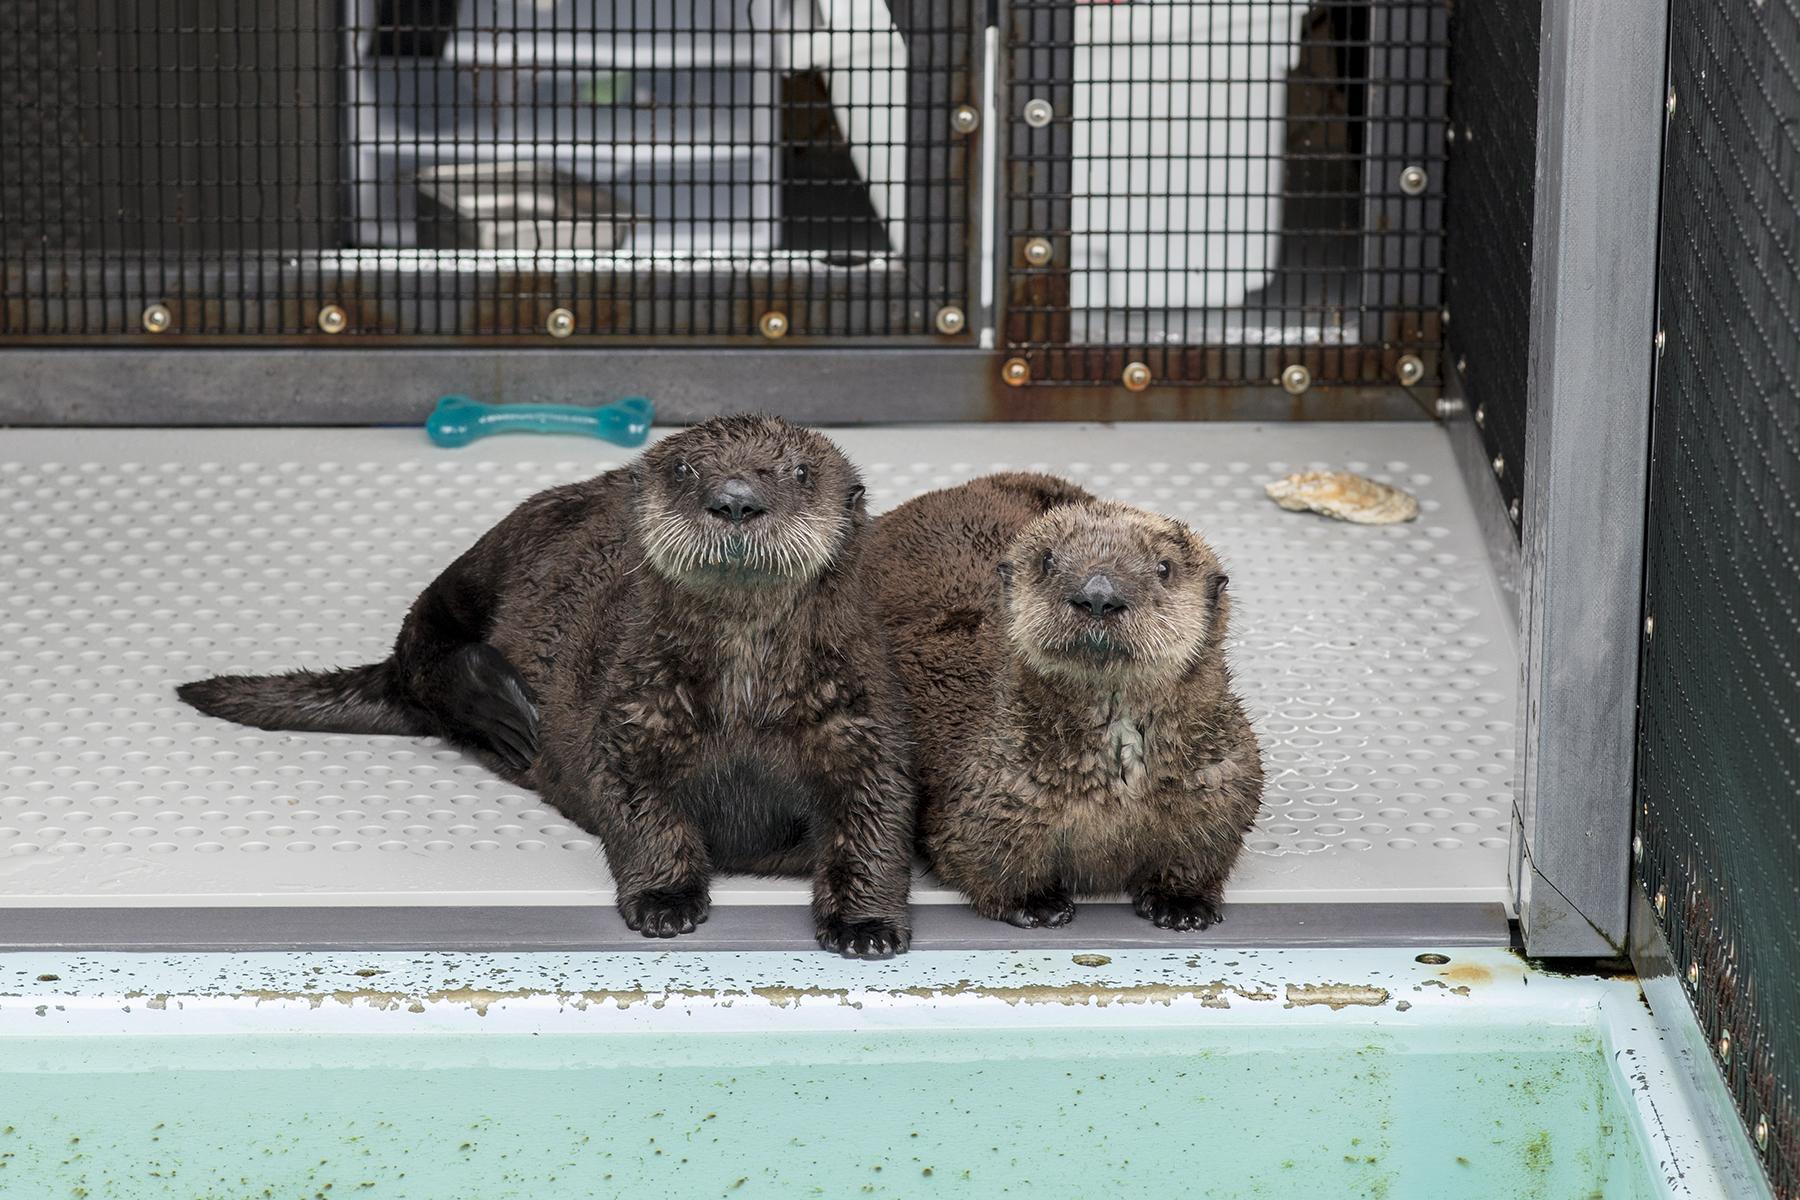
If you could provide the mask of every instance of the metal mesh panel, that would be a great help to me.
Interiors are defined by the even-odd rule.
[[[1121,4],[1012,0],[1009,21],[1008,290],[1003,342],[1013,356],[1008,382],[1237,385],[1274,383],[1287,367],[1307,368],[1291,385],[1417,382],[1429,387],[1436,377],[1448,25],[1443,0],[1156,0]]]
[[[1726,1079],[1781,1196],[1800,1197],[1800,900],[1800,830],[1795,808],[1800,786],[1800,275],[1791,249],[1800,239],[1800,80],[1800,19],[1790,3],[1727,5],[1675,0],[1671,23],[1671,84],[1676,100],[1667,135],[1659,293],[1666,348],[1660,360],[1653,446],[1640,755],[1641,875]]]
[[[1541,16],[1540,0],[1484,0],[1455,7],[1451,24],[1451,69],[1455,81],[1450,103],[1448,225],[1464,234],[1447,239],[1445,291],[1450,322],[1446,330],[1451,358],[1517,531],[1523,482],[1534,205],[1535,145]]]
[[[973,0],[688,0],[180,0],[128,4],[0,0],[0,336],[46,340],[114,335],[241,338],[615,337],[936,336],[943,308],[966,308],[969,137],[952,116],[972,95]]]
[[[26,246],[62,249],[74,245],[86,205],[80,196],[72,208],[56,193],[83,175],[83,153],[75,116],[79,106],[76,43],[66,35],[67,13],[59,5],[30,6],[16,6],[18,22],[0,41],[0,139],[6,139],[5,170],[0,173],[0,219],[4,219],[4,248],[9,253]],[[19,136],[28,127],[36,136]]]

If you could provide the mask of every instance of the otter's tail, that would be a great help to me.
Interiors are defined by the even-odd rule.
[[[303,670],[268,676],[221,676],[188,683],[177,688],[180,698],[204,713],[263,729],[371,734],[425,735],[424,715],[403,697],[391,661],[328,671]]]

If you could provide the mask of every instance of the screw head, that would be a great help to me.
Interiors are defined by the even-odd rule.
[[[1677,106],[1677,97],[1675,87],[1671,85],[1667,93],[1665,108],[1666,115],[1671,117],[1675,114]]]
[[[1451,321],[1451,310],[1446,306],[1440,310],[1441,323],[1446,327],[1450,325]]]
[[[1754,1129],[1754,1140],[1759,1151],[1767,1151],[1769,1136],[1769,1124],[1767,1116],[1763,1115],[1758,1120]]]
[[[144,309],[142,315],[142,325],[146,332],[157,334],[165,332],[172,326],[173,320],[171,310],[163,303],[153,303]]]
[[[785,336],[789,329],[789,322],[785,314],[778,311],[771,311],[763,314],[759,320],[759,330],[764,337],[775,341]]]
[[[1033,238],[1026,242],[1023,250],[1024,258],[1029,265],[1039,267],[1047,265],[1053,258],[1053,247],[1047,239],[1041,238]]]
[[[1283,369],[1278,381],[1289,394],[1297,396],[1306,392],[1312,384],[1312,376],[1309,368],[1302,364],[1292,364]]]
[[[1446,142],[1452,144],[1456,141],[1457,135],[1456,129],[1453,124],[1446,128],[1445,136]]]
[[[1729,1029],[1722,1029],[1717,1044],[1718,1056],[1722,1063],[1729,1063],[1732,1049],[1732,1041]]]
[[[1699,968],[1697,963],[1690,963],[1686,970],[1685,976],[1687,982],[1690,987],[1697,987],[1699,979]]]
[[[317,323],[320,330],[328,334],[339,334],[348,326],[348,319],[346,311],[337,305],[327,305],[320,309],[317,318]]]
[[[546,317],[546,332],[553,338],[564,339],[572,335],[576,328],[576,320],[573,313],[566,309],[560,307],[551,311]]]
[[[1509,505],[1508,511],[1512,522],[1517,525],[1521,522],[1521,505],[1519,499],[1513,499]]]
[[[1459,356],[1456,361],[1456,369],[1459,375],[1467,373],[1467,360],[1466,356]]]
[[[1445,396],[1438,396],[1434,403],[1435,414],[1439,419],[1448,420],[1463,411],[1464,402],[1456,398]]]
[[[1475,423],[1479,426],[1485,426],[1485,404],[1479,404],[1475,410],[1474,417]]]
[[[1641,860],[1643,853],[1643,844],[1641,835],[1634,834],[1632,841],[1632,849],[1634,858]]]
[[[1029,363],[1023,358],[1015,357],[1006,361],[1002,368],[1002,378],[1008,385],[1016,387],[1027,383],[1030,378],[1030,370]]]
[[[1492,469],[1497,476],[1504,476],[1505,460],[1503,455],[1496,454],[1492,461]]]
[[[1419,165],[1407,165],[1400,173],[1398,182],[1401,191],[1408,196],[1419,196],[1426,190],[1429,180],[1426,170]]]
[[[966,320],[963,310],[956,306],[945,306],[938,311],[935,318],[935,326],[940,333],[947,335],[955,335],[964,331]]]
[[[1666,913],[1667,903],[1667,895],[1666,890],[1659,888],[1653,898],[1653,906],[1654,910],[1659,917]]]
[[[1147,364],[1137,361],[1126,364],[1121,377],[1123,385],[1129,391],[1140,392],[1146,389],[1152,381],[1152,374]]]
[[[1666,331],[1659,328],[1656,332],[1654,338],[1654,345],[1656,353],[1660,358],[1664,350],[1666,341]]]
[[[1655,625],[1655,619],[1653,614],[1645,617],[1643,627],[1645,638],[1653,637]]]
[[[1401,356],[1396,365],[1397,376],[1402,386],[1410,387],[1418,383],[1424,377],[1425,367],[1421,359],[1417,355],[1408,354]]]
[[[973,133],[980,125],[980,112],[970,104],[959,105],[953,112],[951,122],[954,131],[961,134]]]
[[[1042,128],[1048,125],[1054,117],[1054,109],[1050,102],[1041,98],[1034,98],[1027,101],[1023,110],[1024,119],[1027,125],[1033,128]]]

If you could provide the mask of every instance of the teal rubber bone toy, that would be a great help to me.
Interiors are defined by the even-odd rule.
[[[441,397],[425,425],[432,442],[441,447],[463,447],[484,436],[506,433],[541,433],[585,435],[628,447],[640,446],[647,438],[654,416],[653,402],[644,397],[628,397],[612,403],[593,407],[536,403],[497,405],[481,403],[459,394]]]

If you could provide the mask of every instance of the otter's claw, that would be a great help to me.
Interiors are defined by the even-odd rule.
[[[885,959],[903,953],[910,947],[911,931],[896,921],[884,918],[850,920],[834,917],[821,921],[816,932],[817,941],[823,949],[841,954],[846,958]]]
[[[1157,892],[1143,892],[1135,898],[1134,909],[1139,916],[1143,917],[1159,928],[1181,931],[1203,930],[1223,920],[1222,910],[1216,903],[1203,897],[1174,895]]]
[[[651,890],[629,897],[621,897],[618,903],[619,910],[628,927],[646,937],[669,938],[692,932],[707,919],[710,906],[709,898],[704,888],[681,890]]]
[[[1018,928],[1058,928],[1068,925],[1074,918],[1077,909],[1071,898],[1062,890],[1052,890],[1034,894],[1021,900],[1016,908],[1004,913],[1002,919]]]

